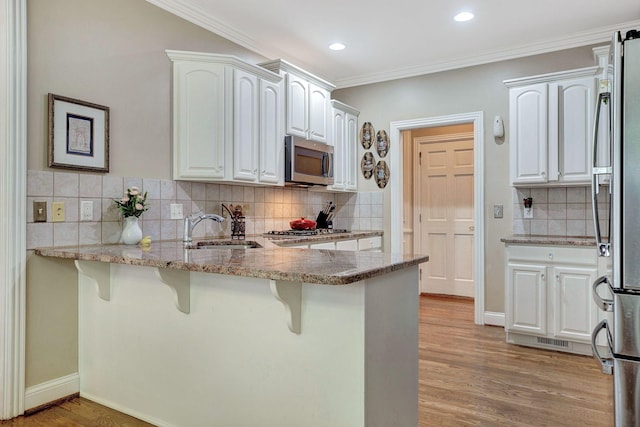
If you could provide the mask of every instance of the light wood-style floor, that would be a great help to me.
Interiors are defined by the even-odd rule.
[[[500,327],[478,326],[473,323],[473,302],[469,300],[422,296],[420,305],[419,394],[420,426],[510,426],[547,426],[560,427],[589,426],[608,427],[613,425],[613,377],[602,374],[595,358],[505,344],[504,329]]]
[[[420,427],[475,426],[537,426],[561,427],[588,426],[608,427],[613,425],[613,390],[611,377],[601,374],[594,358],[508,345],[504,341],[504,330],[498,327],[476,326],[473,322],[473,302],[469,300],[428,296],[422,296],[420,300],[419,406]],[[77,398],[32,415],[0,423],[5,426],[148,426],[148,424],[85,399]]]

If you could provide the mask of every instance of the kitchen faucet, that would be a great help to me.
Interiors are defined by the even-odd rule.
[[[225,220],[222,216],[215,214],[203,214],[201,215],[191,215],[184,218],[183,240],[185,247],[189,246],[192,242],[192,236],[193,230],[197,224],[206,219],[210,219],[219,223],[221,223]]]

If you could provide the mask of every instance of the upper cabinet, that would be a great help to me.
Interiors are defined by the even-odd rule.
[[[331,134],[331,125],[330,121],[331,113],[330,93],[336,86],[307,72],[294,65],[282,60],[276,60],[260,64],[263,67],[284,77],[285,81],[286,102],[285,109],[285,133],[318,142],[326,143],[330,142]]]
[[[504,82],[509,88],[509,104],[510,170],[512,185],[589,185],[591,178],[592,158],[591,147],[592,131],[597,82],[598,67],[591,67],[582,69],[533,77],[510,80]]]
[[[328,187],[328,190],[351,192],[356,192],[358,188],[357,184],[358,164],[357,154],[358,138],[358,121],[359,111],[347,105],[336,100],[331,100],[332,109],[331,117],[332,133],[331,142],[334,147],[334,184]]]
[[[232,56],[191,52],[166,51],[173,63],[173,178],[200,181],[219,181],[274,185],[283,185],[284,174],[283,111],[281,77],[263,68],[246,63]]]

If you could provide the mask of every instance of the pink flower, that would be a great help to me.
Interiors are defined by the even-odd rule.
[[[126,196],[121,199],[121,203],[126,203],[130,201],[130,200],[128,196]]]
[[[133,187],[129,192],[130,195],[134,196],[139,194],[139,190],[135,187]]]
[[[144,208],[142,204],[138,203],[135,206],[136,210],[143,210],[143,208]]]

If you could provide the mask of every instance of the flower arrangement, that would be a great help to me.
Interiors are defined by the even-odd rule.
[[[124,217],[130,217],[132,216],[139,217],[148,209],[147,202],[147,191],[143,195],[137,186],[133,186],[127,189],[122,199],[114,201]]]

